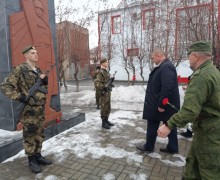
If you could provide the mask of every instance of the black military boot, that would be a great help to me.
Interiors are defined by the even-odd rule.
[[[41,168],[40,167],[36,160],[36,157],[34,156],[28,156],[29,163],[29,167],[32,172],[35,173],[40,173],[41,172]]]
[[[109,122],[107,118],[107,120],[106,123],[110,126],[114,126],[114,123]]]
[[[109,129],[110,129],[110,127],[107,123],[107,120],[106,119],[102,119],[102,128]]]
[[[39,153],[37,153],[36,156],[36,160],[38,164],[45,165],[51,165],[52,163],[52,161],[45,158]]]
[[[192,133],[187,127],[187,131],[185,132],[180,133],[180,135],[186,138],[192,138],[193,131]]]

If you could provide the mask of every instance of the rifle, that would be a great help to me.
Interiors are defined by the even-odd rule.
[[[101,92],[102,95],[110,91],[112,91],[112,87],[114,87],[113,83],[115,78],[115,74],[118,72],[116,70],[115,72],[112,77],[111,77],[107,83],[103,88]]]
[[[25,99],[27,103],[28,102],[29,101],[31,97],[36,101],[37,101],[36,97],[35,96],[36,92],[39,91],[45,94],[49,93],[48,92],[48,90],[40,86],[44,83],[43,82],[42,80],[39,76],[38,78],[34,85],[28,90],[28,94]],[[21,112],[22,112],[26,104],[26,103],[22,102],[21,101],[20,105],[18,105],[16,109],[20,109],[20,111]],[[51,65],[50,69],[45,72],[44,74],[46,75],[45,77],[47,76],[56,65],[56,63],[52,65]],[[20,118],[20,116],[16,119],[15,120],[16,125],[19,122]],[[18,114],[20,115],[21,113]]]

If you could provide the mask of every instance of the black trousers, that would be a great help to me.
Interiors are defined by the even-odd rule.
[[[149,121],[148,119],[147,124],[147,128],[146,141],[145,148],[150,151],[153,151],[154,149],[155,144],[157,136],[157,131],[159,127],[160,123],[160,121]],[[168,142],[167,149],[169,149],[171,151],[178,152],[178,145],[177,132],[177,128],[176,128],[172,130],[168,136]]]

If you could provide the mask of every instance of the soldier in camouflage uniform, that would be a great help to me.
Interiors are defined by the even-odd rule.
[[[101,67],[100,73],[98,73],[96,78],[95,81],[95,85],[100,94],[101,115],[102,123],[102,127],[106,129],[110,129],[110,126],[114,126],[115,125],[108,120],[111,109],[111,89],[106,87],[106,85],[110,79],[110,74],[107,69],[108,69],[108,59],[103,59],[100,61]]]
[[[1,91],[8,97],[13,100],[17,100],[25,104],[24,108],[20,116],[20,120],[23,125],[23,140],[25,153],[28,157],[29,161],[29,166],[32,172],[37,173],[41,172],[40,164],[44,165],[48,165],[52,164],[52,160],[48,160],[41,156],[42,145],[44,138],[44,133],[43,122],[45,118],[45,112],[46,94],[41,92],[37,91],[35,95],[35,99],[31,98],[28,98],[28,91],[35,83],[39,76],[42,80],[42,87],[47,89],[48,83],[48,77],[44,74],[41,71],[36,65],[38,58],[37,51],[34,46],[28,46],[21,52],[25,55],[26,62],[21,64],[14,68],[8,76],[1,85]]]
[[[93,77],[94,79],[95,93],[96,100],[96,104],[97,108],[95,109],[100,109],[100,93],[98,89],[95,84],[95,80],[97,76],[100,72],[101,66],[97,66],[96,69],[96,70]]]
[[[194,133],[192,144],[187,156],[185,170],[183,177],[184,180],[216,180],[220,179],[220,73],[211,61],[211,44],[204,41],[200,41],[192,44],[188,51],[188,56],[190,65],[194,72],[191,76],[190,81],[185,94],[183,105],[179,112],[173,115],[168,121],[166,125],[161,126],[158,130],[158,136],[165,138],[174,127],[184,127],[187,123],[192,122],[193,124],[192,128]]]

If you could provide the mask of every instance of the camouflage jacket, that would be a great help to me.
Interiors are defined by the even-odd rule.
[[[101,70],[97,69],[94,74],[93,79],[95,80],[97,76],[100,72],[100,71]]]
[[[220,146],[220,73],[218,69],[213,65],[211,61],[207,61],[201,65],[197,70],[195,70],[191,76],[190,81],[185,93],[184,102],[182,108],[168,120],[168,126],[171,130],[174,126],[181,127],[185,126],[188,122],[193,122],[193,129],[194,135],[199,136],[199,137],[195,139],[199,139],[202,141],[198,145],[202,146],[202,143],[205,148],[204,142],[212,142],[212,146],[214,144]],[[220,147],[219,150],[220,153]]]
[[[38,67],[35,73],[34,69],[33,71],[31,68],[27,63],[22,63],[14,68],[10,74],[6,77],[4,81],[1,85],[0,88],[3,94],[4,94],[9,98],[13,100],[19,100],[22,94],[26,96],[28,95],[28,92],[30,88],[34,85],[41,72],[41,71]],[[44,105],[46,102],[46,94],[45,94],[41,92],[37,91],[35,95],[36,101],[32,98],[31,97],[27,104],[32,105]],[[46,82],[45,85],[43,83],[41,86],[46,89],[48,88]]]
[[[110,79],[110,74],[106,69],[102,69],[101,68],[100,73],[97,74],[95,81],[95,85],[98,90],[102,90],[105,85],[107,84]]]

